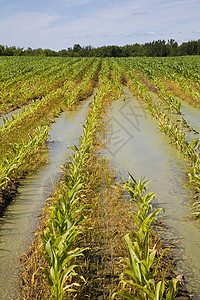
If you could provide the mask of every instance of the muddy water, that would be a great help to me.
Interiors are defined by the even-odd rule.
[[[38,173],[25,180],[19,190],[19,194],[13,202],[8,208],[3,218],[0,219],[0,300],[17,299],[18,287],[18,275],[19,267],[18,258],[29,246],[33,238],[33,233],[36,227],[38,220],[37,216],[39,215],[46,199],[53,186],[52,184],[58,176],[61,170],[60,167],[66,160],[67,156],[67,147],[71,144],[77,144],[78,138],[81,133],[82,128],[81,124],[85,119],[89,104],[92,98],[89,98],[88,100],[81,103],[76,111],[70,111],[62,113],[61,115],[53,125],[50,134],[51,143],[49,142],[50,149],[49,152],[49,163],[41,169]]]
[[[181,114],[188,123],[190,127],[194,129],[196,132],[195,136],[191,133],[189,136],[189,140],[195,138],[200,137],[200,109],[195,107],[191,105],[185,101],[182,100],[181,103]],[[151,97],[154,103],[154,104],[159,105],[162,110],[165,110],[165,106],[163,102],[159,99],[159,97],[156,93],[150,92],[149,93],[149,94]],[[175,121],[180,120],[180,115],[173,113],[171,116],[171,118]]]
[[[175,271],[177,275],[184,274],[189,289],[193,291],[195,300],[200,298],[200,226],[191,219],[193,191],[182,183],[187,183],[187,172],[183,157],[175,147],[169,144],[169,139],[156,128],[156,123],[143,108],[138,100],[131,96],[130,92],[126,90],[126,95],[130,98],[126,101],[118,100],[114,102],[112,112],[110,113],[111,123],[108,136],[108,149],[103,153],[111,159],[113,165],[117,168],[118,174],[128,178],[128,171],[139,179],[143,176],[150,180],[149,187],[153,192],[157,194],[156,199],[158,206],[164,208],[163,218],[164,222],[167,226],[161,233],[163,238],[176,243],[176,247],[172,250],[173,254],[177,261],[177,265]]]
[[[200,109],[198,108],[196,108],[184,101],[182,101],[181,106],[181,112],[186,120],[187,120],[188,124],[194,129],[198,132],[200,133]],[[199,138],[200,138],[199,134],[198,136],[195,136]]]

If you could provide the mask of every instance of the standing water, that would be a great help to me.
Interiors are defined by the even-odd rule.
[[[108,149],[103,153],[109,157],[119,173],[126,179],[129,172],[138,179],[144,176],[147,180],[151,180],[148,187],[157,195],[156,200],[158,205],[164,209],[163,218],[164,222],[168,227],[161,232],[162,237],[172,242],[176,242],[176,247],[172,250],[174,257],[177,261],[177,265],[175,271],[176,275],[184,274],[188,289],[193,292],[195,300],[200,299],[200,226],[195,221],[191,219],[192,207],[192,200],[194,193],[191,188],[183,183],[188,183],[187,178],[187,172],[184,159],[181,153],[173,146],[169,144],[169,139],[157,129],[156,123],[151,117],[149,113],[144,110],[140,101],[133,97],[129,91],[125,90],[126,101],[118,100],[114,102],[110,120],[111,124],[108,136],[109,142]]]
[[[181,111],[184,117],[192,128],[196,130],[196,131],[200,133],[200,109],[196,108],[184,101],[182,101],[181,104]]]
[[[48,164],[40,169],[38,173],[26,179],[22,184],[18,190],[18,195],[8,208],[4,215],[0,220],[0,300],[17,299],[18,289],[19,257],[31,244],[38,221],[37,216],[40,214],[45,201],[48,195],[53,188],[53,183],[58,176],[61,170],[60,167],[66,160],[67,156],[67,147],[71,144],[77,144],[78,138],[81,133],[82,128],[81,123],[85,120],[85,116],[87,112],[89,102],[93,99],[89,98],[88,100],[81,103],[75,111],[69,111],[63,112],[56,122],[52,126],[50,134],[52,142],[48,144],[50,145]]]

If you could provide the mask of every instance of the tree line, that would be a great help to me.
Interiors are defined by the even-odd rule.
[[[20,47],[0,45],[0,56],[49,56],[72,57],[78,57],[76,56],[85,57],[134,57],[138,56],[155,57],[179,56],[190,55],[200,55],[200,39],[196,41],[192,41],[184,42],[180,45],[173,39],[169,39],[167,43],[165,40],[159,40],[142,44],[134,43],[136,44],[121,46],[105,46],[94,48],[96,47],[89,46],[81,47],[78,43],[71,47],[57,51],[48,49],[36,48],[38,49],[33,49],[29,47],[26,49]]]

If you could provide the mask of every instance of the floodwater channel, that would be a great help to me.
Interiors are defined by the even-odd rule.
[[[181,103],[181,110],[180,108],[181,114],[187,122],[190,127],[196,131],[196,132],[195,136],[191,131],[189,135],[189,140],[200,137],[200,109],[193,106],[185,101],[182,100]],[[154,103],[154,104],[159,105],[162,110],[165,110],[165,104],[160,100],[158,95],[157,94],[153,92],[149,92],[149,94],[151,97]],[[180,115],[175,113],[171,115],[172,120],[176,122],[178,120],[180,120]]]
[[[196,131],[200,133],[200,109],[195,107],[184,101],[182,101],[181,104],[181,113],[182,113],[184,117],[192,128],[196,130]],[[195,136],[199,138],[200,138],[199,134],[198,136]]]
[[[177,262],[176,266],[174,271],[176,275],[183,274],[185,279],[188,290],[192,291],[194,300],[200,299],[200,228],[199,223],[194,221],[191,217],[194,192],[190,187],[184,184],[188,184],[187,175],[187,170],[183,156],[170,142],[169,138],[160,132],[156,125],[156,121],[152,119],[151,115],[144,109],[140,101],[133,97],[129,90],[125,89],[126,102],[118,99],[114,102],[110,113],[109,128],[107,138],[108,146],[107,150],[103,150],[103,154],[110,158],[113,165],[117,171],[118,177],[122,176],[127,179],[129,172],[138,179],[144,176],[146,180],[151,180],[148,186],[156,195],[156,205],[164,209],[162,215],[165,226],[160,233],[162,238],[171,244],[175,242],[175,247],[172,247],[172,253]]]
[[[47,197],[53,188],[53,184],[58,177],[61,171],[61,165],[65,163],[70,152],[67,148],[69,145],[78,143],[78,138],[82,132],[82,124],[85,119],[89,104],[92,100],[92,96],[78,105],[76,110],[63,112],[57,120],[52,125],[49,133],[50,135],[48,159],[48,163],[40,169],[38,173],[28,177],[22,183],[18,190],[18,194],[17,196],[7,209],[4,215],[0,220],[0,300],[17,299],[18,291],[18,276],[20,267],[19,264],[19,256],[25,252],[31,244],[38,221],[38,217],[41,212]]]

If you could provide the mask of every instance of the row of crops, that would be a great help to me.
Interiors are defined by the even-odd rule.
[[[0,149],[0,168],[1,172],[0,179],[0,186],[3,196],[5,191],[15,184],[21,178],[44,162],[45,141],[46,141],[50,124],[60,112],[74,104],[77,101],[84,99],[92,93],[94,83],[100,64],[99,60],[91,61],[87,60],[83,62],[74,60],[63,63],[63,66],[61,61],[56,63],[54,71],[44,71],[45,74],[40,75],[40,78],[35,79],[34,74],[29,69],[25,69],[24,74],[17,77],[13,76],[6,88],[4,82],[2,82],[1,99],[7,94],[15,91],[17,93],[27,85],[26,101],[21,103],[20,96],[17,106],[23,106],[20,112],[11,118],[3,117],[3,123],[0,129],[0,140],[1,144]],[[29,97],[32,87],[31,83],[36,79],[38,86],[36,89],[37,96],[35,100]],[[50,90],[46,89],[44,94],[38,98],[38,93],[43,87],[44,79],[51,86]],[[6,206],[6,200],[2,195],[1,204],[2,208]],[[16,102],[12,103],[8,96],[8,103],[14,109]],[[0,108],[5,112],[4,101]],[[38,67],[40,71],[40,61],[38,61]],[[53,78],[48,77],[53,72]],[[51,70],[51,62],[48,62]],[[16,88],[16,81],[18,86]]]
[[[196,107],[199,107],[200,91],[198,77],[198,58],[196,61],[196,68],[189,65],[187,57],[186,71],[183,67],[185,60],[185,58],[177,60],[170,58],[170,60],[163,59],[159,60],[143,59],[145,60],[135,59],[123,59],[115,61],[125,71],[127,83],[133,94],[141,99],[146,107],[157,121],[160,130],[170,137],[171,141],[184,155],[188,169],[188,176],[191,184],[199,191],[200,185],[200,170],[199,166],[200,158],[199,154],[200,144],[199,136],[200,126],[200,121],[197,125],[198,131],[191,126],[187,119],[187,116],[183,115],[181,111],[183,99]],[[199,199],[194,204],[194,215],[199,218],[200,211],[199,213],[200,206]]]
[[[41,164],[45,163],[46,143],[50,126],[64,109],[75,109],[76,104],[91,95],[95,86],[98,90],[94,94],[78,145],[71,147],[73,153],[68,162],[64,172],[64,178],[56,189],[50,205],[46,208],[40,229],[41,233],[33,243],[34,253],[28,256],[24,263],[23,283],[20,299],[93,299],[98,299],[98,286],[99,267],[96,261],[98,256],[95,250],[98,244],[100,249],[107,242],[107,250],[113,247],[115,252],[107,255],[111,261],[117,256],[117,272],[112,275],[107,287],[102,287],[106,291],[104,298],[147,299],[174,299],[178,292],[178,279],[167,280],[165,274],[166,267],[161,263],[166,250],[160,252],[157,248],[159,244],[152,235],[152,230],[160,211],[151,206],[156,196],[146,190],[146,183],[142,180],[138,182],[130,174],[130,181],[118,186],[108,162],[99,153],[103,145],[102,139],[106,131],[106,112],[114,99],[122,96],[124,87],[128,86],[134,95],[138,97],[156,120],[159,129],[170,137],[172,143],[183,153],[188,169],[188,178],[195,191],[200,190],[199,139],[198,132],[192,128],[181,112],[182,100],[187,101],[195,106],[199,106],[199,77],[200,59],[187,57],[163,59],[135,58],[104,59],[88,58],[6,58],[2,57],[0,62],[2,70],[0,80],[0,110],[3,120],[0,130],[0,171],[1,209],[5,208],[7,192],[27,174],[36,170]],[[113,185],[117,185],[116,200],[120,201],[119,215],[123,214],[128,219],[118,228],[117,241],[111,233],[102,234],[101,226],[105,226],[108,210],[99,202],[105,197],[107,206],[113,192]],[[198,197],[194,204],[194,214],[197,219],[200,215],[200,203]],[[21,107],[19,113],[8,118],[2,114]],[[130,204],[123,205],[123,195],[129,192]],[[103,239],[99,246],[99,236]],[[110,217],[114,223],[112,211]]]

